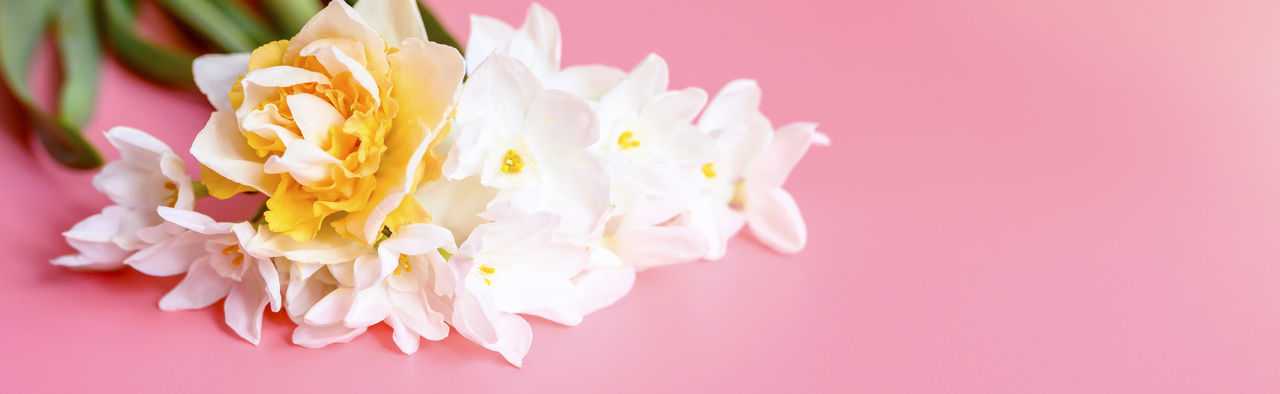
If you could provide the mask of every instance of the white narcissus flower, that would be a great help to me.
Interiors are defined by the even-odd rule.
[[[554,15],[537,3],[532,3],[528,11],[524,24],[518,29],[491,17],[471,15],[471,30],[466,52],[467,72],[471,75],[492,53],[502,53],[515,58],[527,66],[542,83],[549,88],[569,91],[587,100],[598,100],[604,92],[619,82],[625,74],[621,69],[600,65],[572,66],[561,70],[561,38],[558,23]]]
[[[445,176],[456,180],[477,176],[481,185],[500,190],[489,207],[508,203],[523,213],[548,212],[561,216],[561,231],[578,236],[589,234],[597,227],[609,208],[609,177],[601,159],[586,149],[598,140],[599,128],[595,114],[586,101],[564,91],[546,90],[524,65],[509,56],[494,54],[480,66],[464,86],[456,112],[457,140],[444,165]]]
[[[201,177],[213,196],[223,199],[240,192],[255,190],[269,196],[264,217],[270,230],[306,243],[328,228],[347,238],[371,244],[383,228],[429,220],[430,215],[411,197],[419,183],[438,177],[440,160],[430,149],[444,138],[444,125],[457,97],[465,70],[464,60],[455,49],[428,41],[413,0],[363,0],[354,10],[343,1],[332,1],[291,38],[263,45],[248,55],[211,55],[194,63],[195,80],[217,110],[195,140],[190,151],[205,168]]]
[[[269,305],[273,311],[279,311],[281,304],[281,289],[280,278],[271,259],[245,247],[257,232],[248,222],[234,223],[217,222],[205,215],[192,211],[161,207],[157,213],[170,223],[186,229],[177,236],[136,253],[126,263],[144,273],[157,276],[168,276],[186,272],[184,279],[159,301],[161,310],[172,311],[204,308],[223,298],[226,324],[241,337],[255,345],[259,344],[264,308]]]
[[[806,240],[806,229],[799,210],[790,194],[781,187],[790,172],[812,144],[829,145],[829,138],[815,130],[815,124],[800,123],[784,126],[775,133],[769,121],[759,110],[761,93],[757,83],[749,80],[739,80],[728,83],[708,106],[699,120],[698,127],[714,140],[719,154],[700,169],[703,180],[700,195],[689,216],[694,226],[710,240],[710,247],[705,258],[715,260],[723,256],[729,239],[747,224],[761,242],[779,252],[794,253],[802,249]]]
[[[518,314],[532,314],[561,324],[577,325],[581,320],[584,309],[572,279],[587,266],[591,254],[587,247],[557,239],[558,218],[553,214],[537,213],[519,218],[507,218],[478,226],[449,261],[457,275],[453,307],[449,322],[466,338],[501,354],[509,362],[519,367],[531,344],[532,334],[529,324]]]
[[[77,269],[94,270],[108,270],[120,268],[131,253],[152,244],[163,241],[171,235],[163,227],[164,220],[155,213],[158,206],[166,206],[186,210],[193,210],[195,198],[191,179],[186,173],[183,161],[163,142],[139,130],[125,127],[116,127],[105,133],[107,140],[121,152],[120,159],[106,165],[93,181],[94,187],[109,197],[113,203],[97,214],[85,219],[63,234],[69,244],[77,250],[78,254],[62,256],[52,260],[53,264]]]
[[[428,224],[411,224],[400,228],[389,238],[380,243],[376,253],[359,257],[352,263],[327,266],[328,271],[334,283],[321,297],[307,304],[305,312],[299,311],[294,313],[309,330],[360,330],[383,321],[394,329],[393,338],[399,348],[408,355],[417,351],[420,339],[439,340],[447,336],[449,329],[445,323],[442,309],[447,310],[454,290],[454,274],[443,257],[457,250],[449,230]],[[313,343],[299,343],[305,346],[327,344],[322,341]]]
[[[688,170],[701,165],[713,154],[710,140],[691,123],[706,102],[706,93],[697,87],[676,91],[668,91],[668,72],[666,62],[656,55],[650,55],[619,83],[605,94],[597,107],[602,127],[601,138],[591,149],[609,158],[614,174],[610,197],[618,215],[626,215],[642,198],[679,199],[676,205],[690,203],[699,180]]]

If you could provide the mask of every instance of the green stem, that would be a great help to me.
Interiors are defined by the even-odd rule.
[[[160,46],[145,40],[133,30],[135,15],[134,1],[126,0],[102,0],[104,24],[107,41],[118,58],[130,69],[157,82],[189,88],[194,88],[191,64],[195,56],[186,51]]]
[[[268,15],[270,15],[276,24],[277,30],[283,37],[290,37],[296,34],[321,8],[319,3],[315,0],[264,0],[262,4]]]
[[[254,42],[228,16],[224,14],[215,6],[206,0],[156,0],[164,9],[191,27],[212,44],[227,52],[251,52],[255,47]]]

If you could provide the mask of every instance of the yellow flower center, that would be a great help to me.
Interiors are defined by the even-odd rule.
[[[496,272],[495,268],[484,265],[480,265],[478,268],[486,284],[492,286],[491,279],[490,279],[492,275]]]
[[[634,138],[634,133],[628,130],[621,133],[617,141],[618,146],[620,150],[624,150],[640,146],[640,141]]]
[[[234,266],[239,266],[243,263],[244,255],[240,251],[238,245],[231,245],[224,248],[221,252],[222,254],[228,256],[233,256],[231,263]]]
[[[178,187],[173,181],[167,181],[163,184],[163,188],[168,191],[167,196],[160,201],[170,208],[175,207],[177,202],[178,194]]]
[[[523,167],[523,162],[520,156],[513,150],[508,149],[506,153],[500,170],[505,174],[520,173]]]
[[[409,260],[407,255],[402,255],[399,257],[399,261],[398,265],[393,272],[394,275],[400,275],[404,273],[412,272],[412,266]]]
[[[713,163],[706,163],[700,168],[705,177],[710,179],[716,177],[716,171]]]

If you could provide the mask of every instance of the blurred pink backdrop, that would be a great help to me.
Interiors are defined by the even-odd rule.
[[[778,124],[811,119],[835,140],[833,147],[812,149],[788,184],[809,222],[810,246],[797,256],[776,255],[745,236],[734,241],[726,259],[647,271],[628,297],[571,328],[535,320],[535,342],[522,370],[456,335],[407,357],[396,350],[384,326],[348,344],[312,351],[288,343],[292,325],[281,315],[268,316],[261,346],[254,348],[224,327],[220,308],[164,314],[154,304],[178,279],[152,279],[130,271],[93,275],[51,267],[46,260],[70,251],[58,234],[107,203],[89,184],[91,174],[62,170],[13,137],[0,144],[0,208],[3,219],[0,306],[0,381],[7,391],[113,391],[709,392],[1280,392],[1280,29],[1280,3],[1272,1],[770,1],[653,0],[638,2],[546,0],[563,25],[565,64],[601,62],[629,68],[651,51],[663,55],[671,65],[673,86],[700,86],[713,93],[732,78],[754,77],[765,90],[764,111]],[[147,130],[184,152],[210,110],[200,97],[147,84],[109,61],[89,138],[115,158],[100,132],[122,123]],[[529,3],[522,1],[431,1],[459,38],[466,37],[469,13],[489,14],[518,25]],[[228,217],[249,214],[254,203],[202,203]],[[2,101],[0,115],[6,135],[19,136],[11,101]],[[40,68],[54,64],[47,47]],[[49,74],[36,81],[48,93]]]

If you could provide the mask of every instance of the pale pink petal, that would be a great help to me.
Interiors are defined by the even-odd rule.
[[[414,354],[419,349],[421,336],[399,320],[396,314],[391,314],[385,319],[385,323],[393,329],[393,339],[399,349],[406,354]]]
[[[378,287],[360,291],[356,291],[350,308],[343,320],[343,324],[348,327],[355,327],[370,326],[384,320],[391,312],[391,307],[384,287]]]
[[[367,330],[367,327],[348,328],[341,326],[330,326],[324,327],[302,324],[295,329],[292,338],[293,343],[308,348],[320,348],[331,344],[348,342],[362,334]]]
[[[338,288],[331,291],[312,306],[306,313],[304,317],[304,322],[309,325],[322,326],[334,325],[342,322],[350,311],[355,300],[355,291],[349,288]]]
[[[790,194],[781,188],[773,188],[766,191],[751,194],[748,199],[747,212],[748,225],[757,239],[774,250],[783,253],[795,253],[804,248],[807,236],[806,228],[798,206]]]
[[[708,251],[708,241],[704,235],[686,226],[638,226],[620,228],[615,235],[616,243],[615,251],[625,262],[635,265],[638,270],[659,266],[696,261]]]
[[[124,263],[145,274],[152,276],[170,276],[180,274],[187,271],[194,261],[208,255],[205,245],[210,236],[191,231],[187,231],[179,234],[161,243],[145,248],[126,259]]]
[[[179,284],[159,300],[159,308],[166,311],[184,310],[204,308],[225,297],[235,282],[221,276],[216,273],[205,258],[198,260],[192,264],[187,274]]]
[[[261,279],[253,275],[246,275],[244,281],[238,283],[232,287],[224,302],[224,312],[226,324],[241,337],[255,345],[259,343],[263,318],[264,309],[269,303],[268,291]]]

